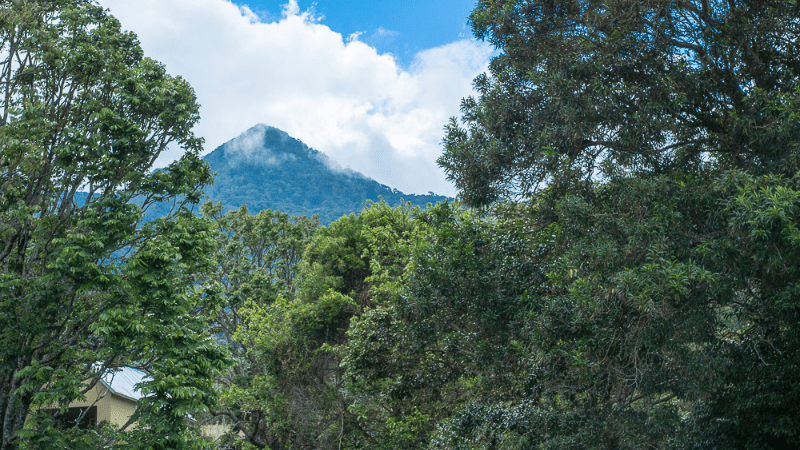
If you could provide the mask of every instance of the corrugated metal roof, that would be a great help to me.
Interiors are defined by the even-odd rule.
[[[124,367],[113,372],[105,374],[102,378],[103,384],[110,389],[112,393],[126,397],[133,400],[137,400],[145,396],[140,391],[135,388],[135,385],[144,381],[147,376],[145,372],[128,367]]]

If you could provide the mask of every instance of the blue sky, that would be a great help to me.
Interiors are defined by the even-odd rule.
[[[201,118],[193,132],[204,139],[207,153],[259,123],[276,127],[329,156],[334,161],[406,193],[433,192],[453,197],[455,189],[435,161],[442,153],[443,130],[450,117],[458,116],[461,100],[473,94],[472,80],[487,69],[493,50],[486,44],[475,40],[466,26],[473,0],[446,0],[426,3],[402,2],[395,0],[364,3],[293,0],[226,0],[97,0],[120,20],[123,28],[137,33],[145,55],[163,63],[170,74],[185,78],[197,93]],[[166,151],[156,164],[166,165],[181,154],[180,148]]]
[[[322,16],[322,23],[345,36],[360,33],[359,39],[375,48],[382,53],[393,53],[403,65],[408,66],[419,51],[448,44],[461,38],[473,36],[467,18],[477,2],[473,0],[446,0],[414,2],[405,0],[351,1],[299,0],[298,5],[303,10],[313,9],[318,16]],[[280,19],[284,1],[276,0],[237,0],[237,4],[248,7],[266,20],[271,21]]]

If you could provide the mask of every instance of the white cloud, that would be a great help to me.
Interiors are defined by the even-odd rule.
[[[383,27],[379,27],[373,34],[374,37],[393,37],[398,35],[399,34],[397,31],[384,29]]]
[[[241,8],[226,0],[99,0],[122,22],[123,28],[136,32],[147,55],[164,63],[169,73],[182,76],[195,88],[201,107],[201,121],[194,131],[206,139],[206,151],[210,151],[259,122],[279,128],[329,156],[343,166],[348,166],[383,183],[409,193],[435,192],[452,196],[456,193],[435,163],[442,150],[443,127],[450,116],[458,115],[460,100],[472,92],[471,81],[486,68],[492,50],[486,45],[468,39],[420,52],[409,70],[401,68],[392,55],[379,53],[356,37],[348,39],[327,27],[311,11],[301,12],[295,0],[284,5],[282,19],[265,24],[249,8]],[[162,164],[177,156],[173,153],[162,157]]]
[[[298,15],[300,14],[300,9],[297,0],[289,0],[289,2],[283,6],[283,16],[286,17]]]

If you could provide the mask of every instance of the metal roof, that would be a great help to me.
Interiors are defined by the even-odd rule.
[[[105,386],[109,388],[112,393],[136,401],[145,396],[139,390],[135,388],[135,385],[143,382],[148,376],[145,372],[135,369],[127,367],[123,367],[112,372],[106,374],[102,377],[102,381]]]

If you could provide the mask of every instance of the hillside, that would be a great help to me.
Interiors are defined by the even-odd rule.
[[[321,222],[326,224],[352,212],[360,212],[367,200],[379,201],[382,197],[388,204],[396,204],[403,200],[422,206],[442,200],[447,197],[436,195],[421,195],[405,194],[382,184],[355,171],[343,168],[322,153],[309,147],[281,130],[263,125],[256,125],[237,137],[219,147],[205,157],[216,174],[214,185],[205,188],[208,198],[215,202],[222,202],[226,209],[235,209],[245,204],[251,212],[267,209],[277,209],[295,216],[319,214]]]

